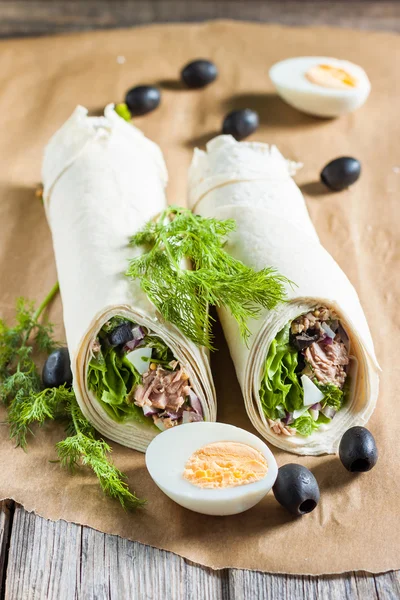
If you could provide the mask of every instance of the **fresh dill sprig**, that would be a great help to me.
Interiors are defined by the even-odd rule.
[[[258,316],[262,308],[271,309],[286,298],[285,284],[291,283],[270,267],[257,272],[230,255],[224,249],[227,237],[237,227],[234,220],[220,220],[195,216],[191,211],[177,207],[168,207],[157,220],[148,222],[145,227],[131,238],[130,246],[143,248],[144,252],[130,261],[126,276],[139,279],[143,290],[165,319],[174,324],[188,337],[197,344],[212,348],[210,306],[225,307],[237,321],[242,336],[246,341],[249,335],[247,320]]]
[[[43,389],[41,378],[35,362],[32,357],[33,351],[38,351],[49,355],[57,346],[52,337],[53,329],[51,323],[38,321],[43,312],[58,291],[57,283],[43,302],[35,312],[34,303],[21,299],[17,300],[15,325],[10,327],[0,319],[0,401],[7,407],[7,420],[10,430],[10,436],[16,444],[26,450],[28,435],[31,431],[31,424],[43,425],[46,421],[58,419],[66,423],[67,437],[58,443],[56,447],[61,465],[70,468],[80,465],[90,467],[97,477],[103,491],[108,495],[119,500],[123,507],[139,507],[145,503],[130,492],[123,473],[117,469],[109,457],[111,449],[104,440],[96,438],[95,430],[81,412],[72,389],[63,386]]]
[[[74,394],[72,390],[63,386],[36,391],[36,387],[29,389],[29,380],[26,380],[24,392],[18,397],[18,391],[16,397],[10,404],[8,408],[8,421],[10,428],[10,437],[15,440],[16,444],[26,450],[27,444],[26,435],[31,432],[30,425],[34,423],[42,425],[48,420],[53,420],[57,418],[65,418],[68,414],[67,409],[67,403]]]
[[[68,413],[71,418],[69,429],[70,435],[56,445],[59,458],[62,466],[74,471],[79,464],[90,467],[96,475],[103,491],[107,495],[118,500],[123,507],[135,508],[142,507],[145,503],[129,490],[125,475],[115,467],[108,456],[112,452],[110,447],[103,439],[96,439],[94,429],[84,417],[73,395],[68,402]]]

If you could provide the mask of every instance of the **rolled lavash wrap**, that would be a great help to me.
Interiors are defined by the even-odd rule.
[[[161,409],[150,410],[148,405],[136,406],[135,394],[146,370],[150,382],[160,368],[160,376],[171,385],[176,373],[182,372],[182,379],[175,386],[174,402],[185,393],[185,406],[180,408],[179,422],[187,420],[216,420],[215,394],[207,353],[185,338],[176,327],[164,321],[142,291],[139,284],[124,276],[130,258],[137,252],[128,246],[130,237],[149,220],[157,216],[166,206],[165,188],[167,181],[167,171],[160,148],[137,129],[120,118],[111,105],[105,108],[104,117],[88,117],[86,108],[79,106],[46,146],[43,167],[44,205],[52,235],[64,312],[64,321],[73,375],[73,387],[83,414],[101,434],[126,446],[142,451],[164,426],[155,426],[154,414],[161,415]],[[146,366],[137,352],[150,338],[174,361],[164,371],[159,363],[154,364],[154,373],[150,373],[152,349]],[[128,345],[114,347],[109,340],[114,325],[128,327]],[[114,384],[101,397],[92,390],[101,389],[88,384],[88,372],[99,385]],[[128,353],[136,351],[136,359],[128,363]],[[168,426],[178,417],[170,411]],[[92,370],[92,360],[105,371]],[[131,390],[126,387],[136,381]],[[142,388],[142,398],[146,389]]]
[[[294,284],[287,289],[287,300],[272,311],[263,310],[259,318],[248,323],[251,335],[247,345],[242,341],[236,324],[224,310],[218,311],[244,397],[246,409],[253,424],[263,437],[277,447],[299,454],[316,455],[336,452],[342,435],[349,427],[366,423],[374,410],[378,394],[378,365],[369,328],[356,291],[342,270],[320,243],[301,192],[292,179],[296,165],[285,160],[276,147],[260,143],[236,142],[232,136],[219,136],[208,143],[206,151],[195,150],[189,177],[189,203],[194,212],[205,217],[236,220],[237,228],[227,241],[226,250],[235,257],[257,270],[270,265]],[[314,374],[323,378],[320,356],[310,364],[304,363],[305,383],[301,377],[301,364],[289,366],[293,356],[298,364],[310,350],[321,353],[337,351],[339,365],[332,367],[342,386],[335,382],[335,391],[341,398],[342,406],[336,410],[327,404],[328,395],[311,405],[305,405],[323,385]],[[308,327],[303,318],[307,316],[318,325],[316,346],[302,352],[293,351],[293,328],[301,329]],[[299,417],[299,412],[291,412],[287,407],[294,402],[291,392],[304,395],[301,401],[302,421],[297,421],[300,431],[305,424],[313,428],[311,433],[301,434],[295,429],[293,416]],[[280,372],[290,391],[282,392],[275,382]],[[290,348],[284,368],[279,352],[283,348]],[[287,406],[277,405],[271,408],[285,392]],[[322,326],[313,313],[330,317]],[[316,330],[309,329],[300,336],[307,340]],[[325,381],[324,390],[332,390],[332,382]],[[290,381],[287,374],[292,369]]]

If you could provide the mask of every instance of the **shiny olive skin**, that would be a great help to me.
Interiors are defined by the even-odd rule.
[[[125,101],[132,116],[138,116],[146,114],[154,110],[159,106],[161,99],[161,93],[158,87],[142,85],[131,88],[126,94]]]
[[[132,324],[126,322],[118,326],[112,331],[108,335],[108,340],[111,346],[116,346],[123,345],[130,341],[134,338],[132,331]]]
[[[378,459],[378,452],[374,438],[368,429],[360,426],[354,426],[345,432],[341,440],[339,447],[339,456],[341,461],[346,469],[351,472],[366,472],[372,469],[375,465]]]
[[[222,130],[223,134],[229,134],[239,141],[247,137],[257,130],[259,123],[259,117],[257,112],[247,108],[233,111],[226,116],[223,122]]]
[[[294,515],[300,516],[308,513],[315,509],[318,503],[320,496],[319,486],[312,472],[305,467],[297,464],[289,463],[279,468],[277,478],[273,488],[273,492],[276,499],[281,505]]]
[[[211,61],[203,59],[198,59],[187,64],[181,71],[181,78],[188,88],[201,88],[206,86],[213,82],[218,77],[218,71],[216,65]]]
[[[69,388],[72,384],[73,377],[71,369],[69,352],[67,348],[63,347],[56,350],[49,355],[44,365],[42,373],[42,381],[45,388],[59,387],[64,384]]]
[[[345,189],[352,185],[359,179],[361,172],[361,164],[357,159],[350,157],[340,157],[328,163],[321,172],[320,176],[321,180],[327,187],[333,191],[340,191]]]

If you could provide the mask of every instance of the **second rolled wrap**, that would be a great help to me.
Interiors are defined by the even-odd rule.
[[[235,220],[238,228],[229,238],[226,249],[232,255],[257,270],[267,267],[273,267],[295,284],[288,288],[288,300],[273,311],[262,310],[259,318],[249,322],[251,336],[247,346],[242,340],[236,324],[226,311],[220,309],[219,314],[243,394],[247,411],[252,423],[265,438],[278,447],[299,454],[317,455],[336,452],[341,436],[350,426],[366,423],[374,410],[378,394],[378,366],[368,325],[356,291],[342,270],[321,244],[308,214],[304,198],[291,177],[297,166],[285,160],[276,147],[260,143],[237,142],[230,136],[219,136],[208,143],[206,151],[195,150],[189,177],[189,204],[193,211],[201,216]],[[326,306],[340,318],[350,338],[352,351],[357,368],[348,401],[329,423],[308,436],[279,434],[274,431],[264,411],[260,397],[260,389],[266,358],[272,343],[280,331],[299,316],[315,309],[321,305]]]
[[[200,402],[202,415],[205,420],[216,420],[216,404],[214,388],[207,353],[184,337],[178,329],[163,320],[137,283],[129,280],[124,274],[134,251],[129,245],[129,238],[149,220],[160,214],[166,207],[165,187],[167,180],[166,167],[159,147],[144,136],[140,131],[117,116],[111,105],[105,109],[104,117],[88,117],[86,108],[78,107],[69,119],[53,137],[46,148],[43,168],[44,200],[46,212],[52,234],[64,314],[64,320],[74,379],[74,391],[83,413],[100,433],[126,446],[143,451],[158,431],[150,418],[126,419],[113,419],[104,402],[100,402],[88,384],[88,368],[94,354],[99,332],[114,317],[121,317],[156,336],[169,348],[189,378],[192,390]],[[115,394],[116,401],[124,401]]]

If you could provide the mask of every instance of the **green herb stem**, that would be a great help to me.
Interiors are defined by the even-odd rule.
[[[33,316],[33,321],[37,321],[46,307],[47,307],[57,294],[59,291],[59,282],[57,281],[46,297],[40,305],[36,311]]]
[[[38,321],[43,312],[54,298],[59,290],[59,282],[57,281],[52,288],[46,297],[39,306],[37,310],[33,314],[31,318],[31,326],[27,328],[23,340],[23,344],[26,344],[31,335],[32,331],[38,326]]]

